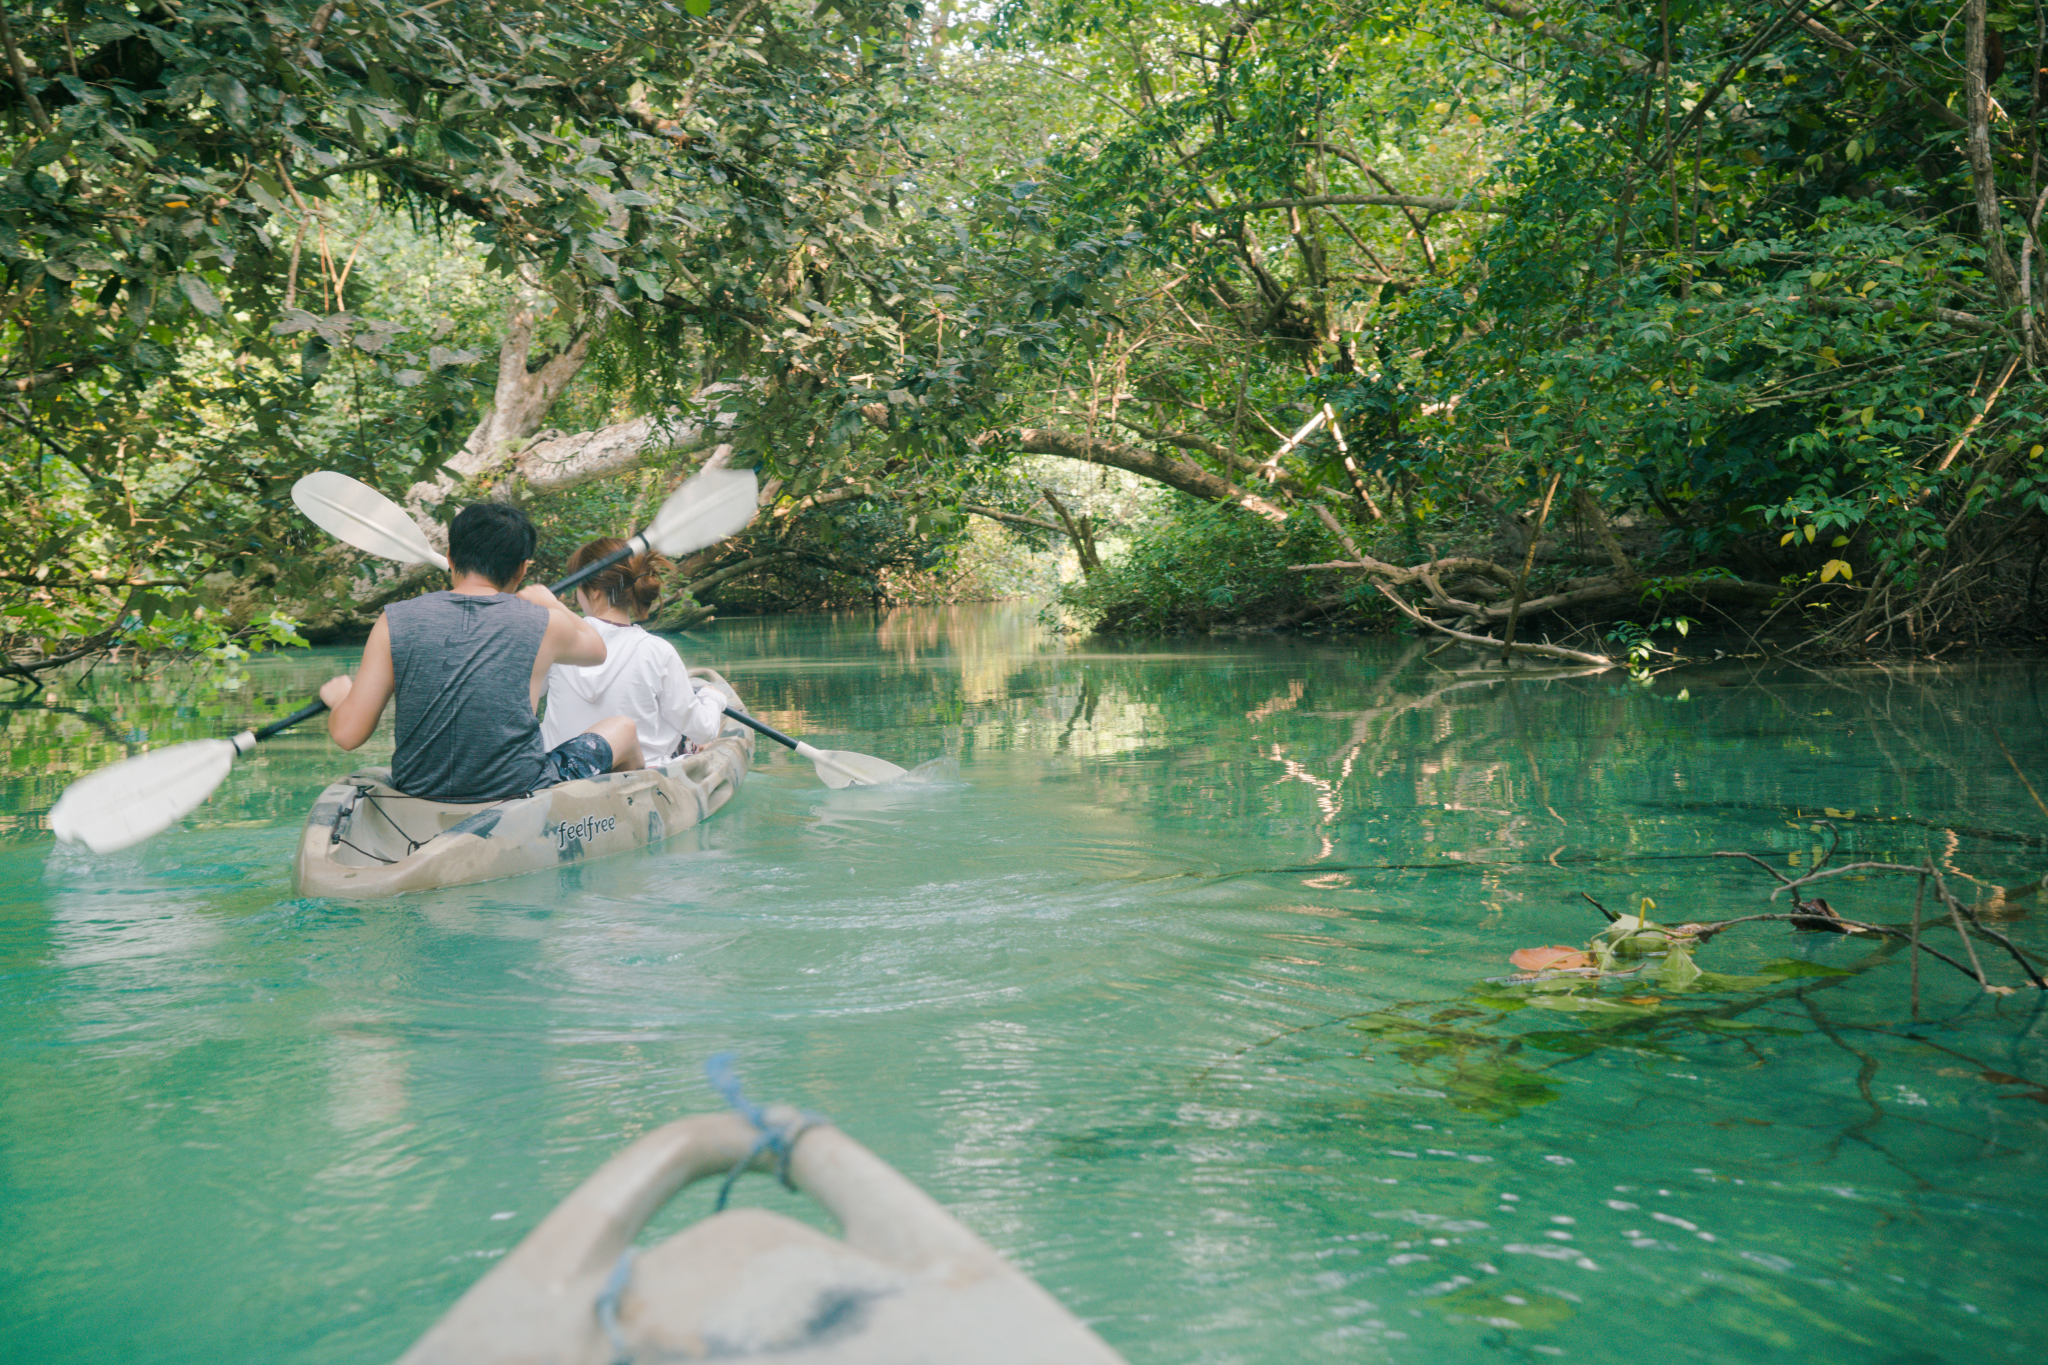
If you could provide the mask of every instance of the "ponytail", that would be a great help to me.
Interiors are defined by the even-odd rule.
[[[595,574],[579,586],[613,606],[623,608],[635,621],[645,617],[660,597],[663,579],[674,567],[668,559],[652,552],[639,554]],[[626,542],[613,536],[589,541],[577,549],[569,560],[569,571],[573,572],[623,548]]]

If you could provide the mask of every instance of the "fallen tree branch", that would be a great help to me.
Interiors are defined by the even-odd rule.
[[[1505,649],[1517,653],[1560,659],[1607,668],[1620,666],[1608,657],[1547,644],[1532,644],[1524,642],[1510,642],[1456,630],[1426,618],[1382,582],[1374,579],[1374,587],[1400,611],[1418,624],[1457,640],[1487,649]]]
[[[1938,958],[1975,979],[1982,988],[2007,992],[2009,988],[1992,988],[1976,956],[1970,929],[2002,948],[2017,964],[2031,985],[2040,990],[2048,990],[2048,982],[2028,955],[2007,936],[1986,926],[1975,912],[1975,907],[1966,905],[1949,890],[1939,869],[1931,863],[1913,865],[1876,861],[1862,861],[1835,867],[1822,867],[1799,878],[1788,879],[1753,854],[1718,850],[1713,856],[1721,858],[1741,858],[1755,863],[1780,882],[1769,897],[1774,901],[1781,892],[1791,891],[1796,908],[1803,903],[1797,889],[1814,882],[1859,872],[1890,872],[1917,877],[1923,887],[1931,879],[1937,898],[1947,910],[1971,960],[1968,966],[1927,946],[1918,925],[1917,908],[1914,926],[1911,930],[1850,920],[1836,914],[1833,921],[1845,930],[1910,939],[1915,948]],[[1816,918],[1810,911],[1783,916],[1750,916],[1745,919],[1783,918],[1809,924]],[[1732,919],[1714,927],[1741,921]]]

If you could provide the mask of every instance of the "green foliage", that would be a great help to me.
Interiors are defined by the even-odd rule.
[[[978,462],[968,410],[989,398],[995,357],[1046,328],[989,318],[966,281],[1000,279],[1028,315],[1034,275],[1011,264],[1022,209],[958,213],[920,171],[925,82],[916,8],[893,3],[537,6],[282,3],[257,7],[227,1],[197,9],[83,5],[22,15],[12,30],[30,79],[0,84],[12,125],[0,158],[0,337],[7,342],[0,377],[27,404],[0,434],[0,473],[10,514],[0,572],[16,599],[57,614],[56,635],[103,635],[132,612],[150,618],[173,602],[149,584],[200,594],[213,576],[288,578],[311,545],[283,493],[309,467],[336,466],[397,493],[460,450],[489,384],[490,327],[478,327],[479,278],[492,275],[491,322],[515,304],[542,312],[542,348],[594,337],[601,361],[582,413],[610,421],[618,404],[696,406],[706,381],[728,379],[717,402],[740,419],[747,460],[809,492],[859,438],[914,483]],[[877,435],[862,410],[877,403],[889,414]]]
[[[1233,626],[1261,627],[1278,620],[1313,618],[1316,624],[1348,629],[1385,621],[1387,613],[1377,597],[1345,592],[1328,601],[1307,595],[1319,587],[1288,565],[1333,558],[1344,553],[1318,519],[1297,516],[1281,527],[1239,508],[1175,497],[1158,519],[1136,530],[1126,552],[1089,577],[1063,585],[1058,600],[1091,628],[1109,632],[1148,634],[1198,633]]]
[[[2048,330],[2019,314],[2022,265],[2042,254],[2033,209],[2038,87],[2017,58],[1992,71],[1990,194],[2005,204],[2001,266],[1975,217],[1979,186],[1957,140],[1969,108],[1956,71],[1965,26],[1954,14],[1896,2],[1802,21],[1721,2],[1656,9],[1313,3],[1244,13],[1106,0],[1045,6],[1017,0],[998,11],[991,42],[1004,51],[1057,52],[1095,116],[1050,158],[1056,229],[1070,238],[1118,224],[1137,231],[1110,334],[1085,341],[1092,362],[1111,367],[1141,425],[1218,473],[1264,479],[1268,497],[1529,506],[1561,471],[1560,496],[1646,526],[1630,547],[1666,583],[1709,569],[1774,581],[1834,603],[1953,581],[1961,557],[1999,554],[1979,588],[2019,594],[2047,467],[2033,451],[2044,410],[2033,367]],[[1994,6],[1989,24],[2013,53],[2048,41],[2035,10]],[[1344,425],[1286,444],[1326,402]]]
[[[25,403],[0,430],[0,628],[19,638],[102,633],[224,576],[287,582],[311,545],[281,496],[298,472],[327,463],[399,492],[459,451],[487,394],[494,319],[513,304],[541,314],[541,350],[590,344],[594,360],[555,420],[587,427],[646,412],[727,416],[740,459],[778,481],[786,512],[734,550],[806,579],[799,600],[823,602],[943,569],[968,502],[1026,448],[1124,467],[1204,499],[1293,513],[1271,545],[1181,512],[1070,599],[1082,616],[1122,630],[1380,618],[1285,570],[1311,501],[1402,530],[1406,558],[1433,547],[1519,559],[1492,539],[1545,492],[1632,528],[1628,550],[1669,596],[1709,571],[1786,584],[1826,616],[1912,620],[1897,593],[2018,591],[2048,493],[2033,297],[2037,85],[2017,59],[1992,72],[1989,169],[1972,171],[1957,138],[1972,106],[1955,72],[1956,16],[1895,1],[1800,20],[1721,0],[1663,8],[1325,0],[1255,9],[1119,0],[1013,0],[967,17],[884,1],[501,6],[220,2],[203,7],[36,9],[13,24],[26,83],[0,82],[13,122],[0,158],[0,377]],[[2036,11],[2000,4],[1989,20],[2016,53],[2045,39]],[[790,511],[861,486],[874,504]]]
[[[1351,1024],[1413,1068],[1456,1107],[1500,1122],[1557,1097],[1568,1079],[1558,1068],[1570,1061],[1599,1054],[1675,1057],[1730,1037],[1797,1036],[1800,1030],[1751,1023],[1739,1017],[1764,1004],[1862,973],[1886,960],[1882,947],[1848,969],[1797,959],[1773,959],[1753,974],[1735,975],[1704,970],[1694,962],[1695,942],[1682,927],[1669,928],[1639,916],[1622,916],[1591,942],[1598,968],[1493,979],[1476,984],[1467,1000],[1418,1017],[1413,1007],[1374,1013]],[[1551,1016],[1570,1016],[1576,1026],[1557,1028]],[[1539,1027],[1525,1026],[1530,1017],[1546,1021]]]

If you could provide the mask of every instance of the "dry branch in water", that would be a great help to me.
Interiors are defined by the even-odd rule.
[[[1970,977],[1981,989],[1997,994],[2010,994],[2014,988],[1992,984],[1977,955],[1973,938],[1980,937],[2001,949],[2016,963],[2029,986],[2048,992],[2048,983],[2033,956],[2000,931],[1985,924],[1978,912],[1979,904],[1963,902],[1952,890],[1932,857],[1920,865],[1865,860],[1829,868],[1840,842],[1839,830],[1828,821],[1816,821],[1835,837],[1812,871],[1790,879],[1752,853],[1717,850],[1715,857],[1743,859],[1754,863],[1779,883],[1769,898],[1790,892],[1795,912],[1745,916],[1698,926],[1704,936],[1738,923],[1787,920],[1802,928],[1871,935],[1906,940],[1915,956],[1924,953]],[[1850,873],[1907,874],[1919,880],[1913,920],[1910,926],[1880,924],[1847,919],[1821,899],[1802,900],[1800,888]],[[1927,945],[1920,915],[1920,904],[1930,886],[1956,932],[1969,959],[1968,965]],[[1989,901],[1999,903],[2023,899],[2048,887],[2048,873],[2032,882],[2009,888],[1994,886]],[[1914,995],[1917,1012],[1917,964]]]

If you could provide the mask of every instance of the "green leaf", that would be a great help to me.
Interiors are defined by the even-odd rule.
[[[331,362],[333,352],[325,340],[315,333],[308,336],[301,349],[300,366],[302,382],[309,386],[317,382]]]
[[[1700,979],[1702,971],[1694,962],[1690,951],[1674,944],[1656,971],[1654,979],[1661,988],[1674,991],[1686,990]]]
[[[1779,984],[1782,979],[1774,976],[1724,974],[1702,969],[1691,987],[1697,992],[1720,993],[1737,993]]]
[[[55,136],[45,138],[36,143],[21,156],[17,163],[23,169],[33,169],[56,162],[70,149],[71,141],[69,137]]]
[[[186,297],[197,310],[209,317],[218,318],[223,316],[222,304],[206,281],[194,274],[184,273],[179,275],[178,282]]]

